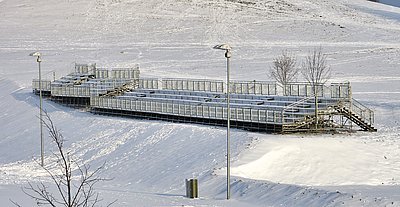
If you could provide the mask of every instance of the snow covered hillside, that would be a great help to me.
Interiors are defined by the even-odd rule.
[[[400,8],[363,0],[146,0],[0,0],[0,202],[2,206],[12,206],[8,199],[18,201],[25,206],[32,206],[33,202],[19,190],[29,182],[49,181],[49,176],[34,162],[39,156],[38,97],[32,94],[30,89],[31,79],[37,77],[37,62],[27,54],[37,50],[43,53],[42,69],[45,77],[50,78],[55,70],[57,77],[70,73],[74,62],[83,63],[96,62],[98,66],[124,67],[139,64],[142,77],[168,77],[225,79],[225,61],[223,52],[211,49],[216,44],[228,42],[233,46],[231,77],[237,80],[268,80],[267,71],[273,58],[286,49],[298,55],[298,63],[312,48],[321,47],[327,53],[333,76],[331,81],[351,81],[354,97],[375,110],[377,133],[364,133],[325,135],[282,135],[254,133],[232,129],[232,200],[225,201],[225,128],[93,115],[81,110],[68,108],[46,100],[44,106],[67,139],[67,145],[75,157],[93,166],[98,166],[106,161],[105,176],[115,178],[98,186],[105,200],[119,199],[114,206],[383,206],[400,206],[400,150],[400,24]],[[184,178],[199,177],[200,200],[185,199]],[[46,139],[46,163],[51,163],[52,144]]]

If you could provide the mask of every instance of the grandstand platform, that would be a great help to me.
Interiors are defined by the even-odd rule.
[[[42,91],[55,101],[72,106],[88,107],[94,113],[178,122],[205,124],[219,126],[227,126],[227,89],[223,81],[218,80],[178,79],[149,79],[139,78],[139,68],[100,69],[90,65],[77,64],[74,72],[54,81],[42,81]],[[370,131],[377,131],[373,126],[374,114],[372,110],[351,98],[351,90],[350,83],[332,83],[328,85],[318,85],[317,100],[312,92],[312,87],[306,83],[290,83],[284,87],[285,93],[279,92],[276,82],[256,81],[232,81],[230,89],[230,118],[232,127],[253,131],[284,133],[293,132],[349,130],[355,123],[361,130]],[[33,90],[36,94],[40,90],[37,80],[33,80]]]

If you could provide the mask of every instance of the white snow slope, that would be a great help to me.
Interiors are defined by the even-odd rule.
[[[0,0],[0,206],[12,206],[11,199],[25,206],[33,206],[34,202],[19,189],[29,182],[49,182],[49,178],[36,163],[39,153],[38,97],[32,94],[30,88],[31,79],[37,77],[37,62],[27,55],[36,49],[43,53],[42,69],[48,79],[54,70],[58,77],[71,71],[74,62],[86,63],[95,62],[100,66],[124,67],[140,63],[142,77],[225,78],[225,68],[223,52],[211,49],[216,44],[228,42],[233,46],[231,77],[238,80],[266,80],[272,59],[286,49],[298,55],[298,63],[312,48],[321,47],[327,53],[332,71],[332,81],[351,81],[354,97],[375,110],[378,132],[328,135],[268,135],[232,129],[232,200],[225,201],[225,128],[101,116],[61,106],[46,99],[44,106],[67,139],[66,145],[76,159],[96,167],[107,161],[103,175],[115,179],[99,184],[98,189],[106,202],[118,199],[114,206],[400,206],[399,188],[400,182],[400,126],[400,8],[363,0],[245,0],[50,0]],[[199,177],[201,199],[185,199],[184,178]],[[53,145],[46,136],[45,146],[46,164],[51,166]]]

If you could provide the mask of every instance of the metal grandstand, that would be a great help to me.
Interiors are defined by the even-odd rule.
[[[76,64],[75,72],[55,81],[43,81],[42,90],[54,100],[68,105],[88,107],[93,113],[144,118],[180,122],[196,123],[221,126],[225,126],[227,117],[226,98],[227,91],[226,84],[221,80],[175,79],[149,79],[139,78],[139,68],[111,69],[99,69],[94,65]],[[273,132],[280,132],[321,131],[344,130],[352,128],[354,123],[361,129],[367,131],[377,131],[373,126],[374,120],[374,115],[373,111],[352,98],[350,83],[334,83],[318,86],[318,119],[315,119],[315,101],[311,86],[306,83],[291,83],[285,86],[285,95],[279,91],[276,82],[256,81],[232,81],[230,89],[231,126],[252,131]],[[33,84],[34,93],[39,91],[38,84],[34,79]]]

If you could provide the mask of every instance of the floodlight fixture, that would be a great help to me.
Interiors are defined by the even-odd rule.
[[[217,45],[213,47],[214,49],[227,50],[231,50],[231,48],[229,44],[221,44]]]
[[[35,56],[36,57],[41,56],[41,53],[37,51],[30,53],[29,56]]]

